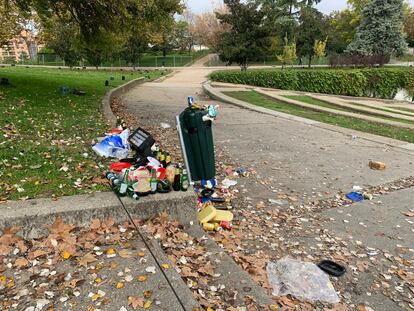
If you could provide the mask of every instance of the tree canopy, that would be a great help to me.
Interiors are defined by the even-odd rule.
[[[386,56],[393,55],[399,55],[403,54],[407,46],[402,32],[403,26],[403,0],[371,0],[365,7],[362,12],[362,21],[356,33],[354,41],[347,47],[347,52],[351,54],[355,54],[367,56],[374,55],[382,55]]]
[[[270,30],[264,24],[265,15],[259,4],[254,2],[242,3],[238,0],[223,0],[229,11],[228,13],[217,13],[217,16],[221,23],[229,26],[230,30],[221,34],[218,49],[221,60],[229,64],[236,63],[240,65],[243,70],[247,69],[249,62],[256,59],[259,55],[264,55],[266,50],[270,47]]]

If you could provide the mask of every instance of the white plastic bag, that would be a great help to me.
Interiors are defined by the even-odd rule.
[[[269,282],[273,288],[273,295],[278,296],[291,295],[301,300],[314,301],[320,301],[330,303],[339,303],[340,300],[328,276],[316,265],[312,263],[295,260],[288,257],[284,257],[275,263],[270,261],[267,266],[267,274]]]

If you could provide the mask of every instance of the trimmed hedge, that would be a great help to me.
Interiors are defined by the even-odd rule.
[[[290,90],[338,95],[375,97],[389,99],[393,99],[400,88],[404,88],[410,91],[414,91],[414,69],[410,68],[371,68],[367,69],[289,69],[238,71],[221,71],[215,72],[210,75],[210,79],[214,81],[221,82],[252,85],[262,87]]]

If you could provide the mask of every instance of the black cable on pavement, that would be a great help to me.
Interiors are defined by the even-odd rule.
[[[121,204],[127,215],[131,223],[132,223],[136,230],[138,234],[144,243],[146,247],[155,261],[157,265],[167,282],[169,286],[173,292],[183,310],[186,311],[186,309],[184,305],[173,286],[167,276],[158,260],[155,256],[145,238],[134,221],[132,217],[124,204],[122,200],[119,196],[114,190],[113,192],[116,196]],[[113,190],[112,186],[111,189]]]

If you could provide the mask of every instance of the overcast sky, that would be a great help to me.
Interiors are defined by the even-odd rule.
[[[188,4],[190,8],[193,12],[198,13],[206,11],[211,11],[212,7],[213,7],[213,3],[222,3],[222,1],[220,0],[187,0]],[[345,0],[322,0],[320,4],[318,5],[318,9],[325,13],[329,13],[335,10],[339,10],[345,8],[346,6],[347,1]],[[414,7],[414,0],[409,0],[409,1]]]

